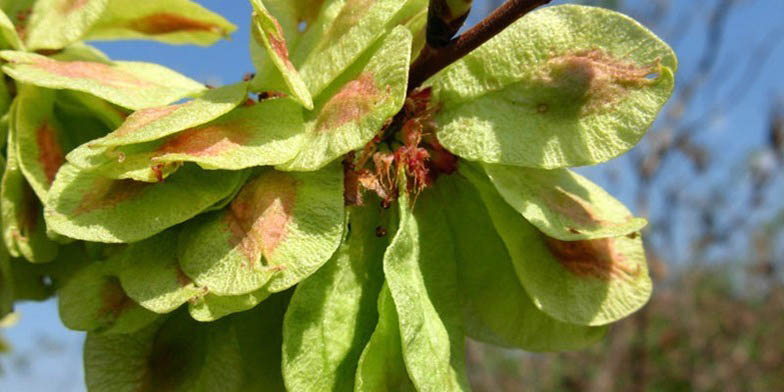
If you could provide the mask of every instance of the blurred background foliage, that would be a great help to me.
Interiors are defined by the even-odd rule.
[[[780,75],[784,65],[784,0],[586,0],[581,3],[617,9],[637,19],[673,46],[680,60],[676,93],[644,140],[631,153],[609,163],[580,170],[650,221],[644,238],[655,286],[653,299],[643,310],[613,326],[605,340],[586,351],[566,353],[527,353],[469,342],[469,375],[475,391],[744,391],[784,391],[784,222],[784,78]],[[32,318],[35,328],[24,327],[24,308],[19,328],[35,329],[26,345],[16,340],[11,355],[0,355],[0,390],[42,390],[83,391],[80,357],[81,336],[50,325],[58,322],[51,302],[42,310],[27,308]],[[234,81],[252,66],[245,58],[215,65],[204,59],[235,58],[246,51],[247,40],[241,31],[233,41],[210,49],[143,46],[135,43],[100,47],[114,57],[159,62],[211,84]],[[249,8],[229,2],[198,1],[244,27]],[[504,0],[478,0],[466,24],[472,25]],[[552,4],[576,2],[557,0]]]

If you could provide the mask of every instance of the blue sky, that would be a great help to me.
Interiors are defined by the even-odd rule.
[[[0,364],[6,373],[0,377],[0,391],[84,391],[81,357],[82,334],[65,330],[59,321],[54,300],[39,304],[24,304],[18,307],[22,322],[2,333],[15,345],[15,354],[2,357]],[[224,41],[212,47],[172,46],[143,42],[122,42],[100,43],[96,45],[114,59],[156,62],[165,65],[202,82],[219,85],[239,81],[252,67],[247,51],[249,6],[245,0],[200,0],[202,4],[222,14],[240,27],[230,41]],[[748,175],[737,166],[753,150],[765,141],[769,102],[784,95],[784,79],[780,76],[784,65],[784,44],[775,46],[766,66],[762,68],[755,84],[748,86],[751,91],[742,101],[734,102],[708,123],[700,138],[717,156],[722,167],[718,174],[693,181],[684,181],[685,187],[707,187],[726,180],[728,171],[737,171],[736,179],[741,180]],[[727,45],[719,55],[724,59],[747,59],[751,54],[752,46],[765,34],[780,26],[784,10],[784,1],[778,0],[741,1],[730,17]],[[684,21],[666,21],[658,32],[669,42],[678,42],[675,47],[680,59],[679,77],[686,77],[695,71],[698,51],[704,39],[703,31],[707,16],[685,22],[689,25],[681,26]],[[632,175],[623,169],[629,164],[621,159],[604,167],[584,170],[593,178],[610,189],[627,204],[633,204],[633,197],[622,185]],[[712,96],[725,93],[725,83],[707,88],[699,94],[689,116],[698,116]],[[688,179],[693,175],[685,162],[675,160],[666,169],[666,182]],[[686,12],[692,7],[713,3],[713,0],[670,0],[677,9]],[[621,172],[621,185],[608,181],[604,174],[607,167],[617,167]],[[686,214],[677,221],[686,233],[694,218]],[[472,21],[483,12],[484,1],[478,0]],[[745,192],[743,187],[727,183],[727,192]],[[666,208],[662,200],[658,200],[655,208]],[[673,12],[676,17],[683,12]]]

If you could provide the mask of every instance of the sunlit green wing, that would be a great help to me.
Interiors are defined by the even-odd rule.
[[[431,79],[435,101],[442,107],[436,116],[439,140],[448,150],[469,160],[548,169],[601,163],[626,152],[641,139],[672,92],[677,61],[672,50],[652,33],[627,16],[605,9],[572,5],[563,5],[540,9],[525,16],[482,46]]]
[[[479,188],[494,224],[510,253],[517,276],[538,309],[558,320],[570,323],[595,326],[607,324],[629,315],[644,305],[651,295],[652,286],[639,233],[631,233],[625,236],[611,237],[588,240],[564,241],[549,237],[538,230],[506,203],[490,184],[475,180],[474,184]]]
[[[0,212],[2,216],[3,239],[9,253],[15,257],[22,257],[32,262],[50,262],[57,254],[57,244],[48,238],[46,234],[46,226],[43,214],[43,205],[25,179],[19,165],[17,154],[15,127],[9,128],[7,150],[7,159],[0,187]],[[14,125],[17,103],[11,107],[10,123]]]
[[[158,313],[168,313],[176,309],[190,300],[204,294],[206,290],[196,287],[181,270],[178,263],[176,250],[177,230],[171,229],[140,242],[132,244],[122,251],[113,262],[117,277],[125,293],[134,301],[146,309]]]
[[[149,237],[179,223],[186,221],[221,200],[235,189],[236,181],[242,180],[242,173],[235,171],[205,171],[193,165],[187,165],[161,183],[148,183],[129,180],[111,180],[94,171],[81,169],[67,163],[60,170],[50,190],[45,214],[47,223],[52,230],[72,238],[101,242],[135,242]]]
[[[313,96],[318,97],[368,50],[384,35],[395,35],[396,26],[404,22],[425,7],[425,2],[420,0],[347,0],[342,2],[339,13],[331,18],[323,14],[322,19],[330,21],[320,26],[320,30],[314,30],[303,38],[293,54],[293,59]],[[339,4],[330,4],[329,11],[335,11]],[[398,41],[403,39],[397,36]]]
[[[388,287],[384,284],[378,299],[378,312],[379,316],[378,323],[360,357],[358,364],[354,392],[375,392],[379,391],[392,392],[412,392],[417,390],[407,374],[402,352],[399,320],[395,310],[395,305]]]
[[[464,334],[459,295],[459,286],[454,255],[450,254],[451,242],[450,229],[444,215],[445,206],[430,193],[422,193],[414,206],[409,205],[408,197],[402,194],[400,200],[400,221],[398,230],[384,256],[384,273],[398,313],[404,362],[412,381],[419,391],[461,391],[469,389],[465,373]]]
[[[60,317],[64,325],[71,329],[111,334],[121,334],[135,332],[154,322],[160,316],[141,307],[126,294],[115,274],[113,263],[95,261],[78,271],[58,292],[58,304]]]
[[[26,27],[26,44],[30,50],[53,49],[61,49],[74,42],[81,40],[92,26],[101,16],[105,10],[110,0],[37,0],[33,6],[30,20]]]
[[[200,286],[209,288],[210,292],[220,295],[238,295],[253,292],[266,285],[271,293],[284,290],[312,274],[330,258],[340,243],[343,226],[343,174],[341,166],[336,164],[316,172],[290,173],[264,169],[255,177],[250,179],[232,203],[222,211],[207,214],[188,223],[183,230],[179,243],[181,265],[184,272]]]
[[[243,376],[243,360],[240,346],[234,327],[227,323],[198,323],[189,318],[186,312],[177,312],[167,318],[133,334],[121,335],[102,335],[88,332],[84,347],[85,378],[87,389],[96,392],[166,391],[179,392],[209,392],[214,391],[237,392],[242,390]]]
[[[205,322],[217,320],[228,315],[248,310],[253,308],[263,301],[268,298],[271,294],[266,288],[262,288],[247,294],[233,295],[216,295],[208,292],[204,295],[191,299],[188,306],[190,315],[194,320]]]
[[[89,93],[126,108],[135,110],[166,105],[184,98],[198,94],[205,89],[203,85],[160,65],[137,62],[117,62],[59,61],[36,54],[11,51],[1,51],[0,58],[8,62],[1,70],[17,81],[54,89],[70,89]]]
[[[325,93],[315,104],[316,109],[306,114],[306,135],[303,147],[294,159],[278,167],[284,170],[311,171],[322,167],[350,151],[360,149],[376,135],[387,121],[399,111],[405,98],[411,43],[411,34],[405,27],[397,27],[381,44],[371,57],[364,59],[357,64]]]
[[[588,179],[567,169],[559,169],[549,170],[489,164],[484,164],[485,171],[505,201],[541,231],[551,237],[566,241],[620,236],[639,231],[645,226],[646,222],[644,218],[635,218],[624,205]]]
[[[97,21],[91,27],[84,38],[89,40],[122,39],[150,39],[172,44],[195,44],[204,46],[213,44],[221,38],[228,38],[229,34],[235,31],[236,27],[219,15],[190,0],[109,0],[105,10]]]
[[[453,235],[451,241],[456,262],[463,305],[466,334],[475,339],[492,344],[523,349],[529,351],[556,351],[581,349],[600,340],[605,334],[607,328],[581,326],[558,321],[537,309],[517,278],[507,249],[495,229],[482,200],[477,192],[465,179],[454,175],[440,178],[435,189],[441,202],[450,206],[446,211],[447,221]]]
[[[258,73],[253,79],[251,84],[253,91],[266,91],[271,90],[283,92],[289,95],[308,110],[313,110],[313,101],[310,93],[301,77],[289,58],[289,51],[284,33],[280,24],[267,10],[261,0],[251,0],[254,11],[251,29],[251,56]]]
[[[46,200],[48,191],[59,169],[65,162],[65,156],[71,149],[88,140],[104,135],[107,128],[84,126],[91,121],[68,121],[67,115],[61,112],[60,117],[55,114],[56,91],[32,86],[21,85],[16,99],[15,126],[16,146],[19,165],[27,180],[41,200]]]
[[[0,48],[5,49],[23,50],[24,45],[17,32],[13,22],[9,18],[5,12],[0,9]]]
[[[377,227],[388,225],[382,221],[382,212],[380,208],[374,208],[369,205],[349,209],[347,237],[330,260],[313,275],[299,284],[290,302],[284,322],[283,363],[283,372],[288,391],[314,391],[318,390],[351,391],[354,384],[357,362],[377,322],[377,306],[378,294],[384,281],[381,262],[389,238],[376,236]]]

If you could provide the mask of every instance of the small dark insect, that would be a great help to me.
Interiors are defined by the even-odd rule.
[[[383,227],[381,226],[377,226],[375,232],[377,237],[381,238],[386,236],[388,234],[387,230]]]

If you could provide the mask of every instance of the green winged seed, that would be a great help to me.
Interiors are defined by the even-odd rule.
[[[347,69],[353,64],[382,37],[386,34],[394,36],[396,27],[405,18],[422,8],[422,0],[349,0],[344,2],[340,11],[331,21],[326,29],[322,31],[317,42],[298,48],[294,56],[304,54],[307,49],[307,58],[302,62],[294,61],[295,64],[302,64],[298,68],[313,97],[318,97]],[[405,39],[397,36],[398,41]]]
[[[124,291],[131,299],[146,309],[158,313],[169,313],[194,298],[204,294],[205,290],[195,286],[191,280],[180,269],[177,258],[176,245],[178,231],[171,229],[140,242],[132,244],[122,251],[116,260],[117,276]]]
[[[588,179],[567,169],[548,170],[490,164],[483,164],[485,171],[505,201],[541,231],[550,237],[566,241],[613,237],[640,231],[648,223],[642,218],[635,218],[624,205]]]
[[[384,280],[380,261],[388,242],[388,238],[379,238],[376,234],[376,227],[383,226],[381,209],[367,206],[351,208],[348,212],[349,223],[347,237],[330,260],[313,275],[298,285],[289,305],[284,321],[283,360],[283,374],[289,391],[349,391],[353,389],[357,362],[376,324],[378,295]]]
[[[204,94],[184,103],[141,109],[131,114],[116,130],[102,138],[89,142],[89,148],[106,147],[112,147],[152,141],[202,125],[225,115],[247,99],[247,83],[239,83],[208,90]]]
[[[52,49],[61,49],[74,42],[81,40],[94,23],[101,17],[110,0],[37,0],[32,9],[30,20],[26,27],[26,43],[29,50]]]
[[[130,179],[147,182],[159,182],[175,171],[185,162],[193,162],[206,169],[217,169],[238,170],[251,167],[277,164],[288,161],[301,147],[303,140],[303,124],[301,108],[292,101],[284,99],[270,99],[248,106],[239,107],[213,121],[191,128],[155,141],[114,147],[94,147],[92,142],[82,146],[66,157],[78,166],[95,168],[107,177],[115,179]]]
[[[672,92],[677,61],[672,50],[652,33],[632,19],[611,10],[573,5],[563,5],[540,9],[525,16],[481,47],[435,76],[431,82],[435,101],[442,107],[436,118],[439,141],[450,151],[469,160],[548,169],[601,163],[626,152],[641,139]]]
[[[316,172],[290,173],[264,169],[247,183],[232,203],[222,211],[211,213],[189,222],[183,230],[179,243],[180,261],[183,271],[200,286],[209,288],[211,293],[219,295],[238,295],[254,292],[267,284],[269,292],[278,292],[292,286],[313,273],[330,258],[340,243],[343,226],[343,174],[341,166],[336,164]]]
[[[59,169],[65,162],[65,155],[73,148],[86,141],[105,133],[106,128],[85,126],[86,121],[67,121],[69,116],[62,112],[59,117],[55,115],[56,94],[54,90],[44,89],[32,86],[21,85],[16,99],[15,126],[14,132],[16,139],[15,143],[19,165],[27,180],[41,200],[46,200],[48,191]]]
[[[261,91],[274,90],[283,92],[289,95],[308,110],[313,110],[313,100],[301,76],[289,59],[289,52],[284,33],[280,24],[267,10],[261,0],[251,0],[254,9],[252,29],[251,53],[257,73],[251,84],[254,91]],[[268,60],[272,62],[273,68],[267,65]]]
[[[193,44],[205,46],[215,44],[220,38],[228,38],[229,34],[237,30],[235,26],[219,15],[190,0],[109,0],[106,10],[86,34],[85,39],[92,40],[136,39],[147,39],[159,41],[171,44]]]
[[[188,307],[191,317],[195,320],[203,322],[211,322],[232,314],[246,311],[253,308],[263,301],[268,298],[271,294],[264,286],[260,289],[247,294],[235,295],[217,295],[209,293],[199,297],[193,298],[189,303]]]
[[[0,9],[0,49],[5,49],[24,50],[24,44],[20,38],[13,23],[2,9]]]
[[[242,356],[245,379],[242,391],[285,391],[281,370],[281,353],[283,320],[291,290],[283,292],[272,295],[258,306],[250,311],[240,313],[232,317],[231,321],[236,331]]]
[[[398,112],[402,106],[405,96],[411,47],[411,33],[404,27],[398,27],[387,36],[370,58],[355,65],[349,73],[324,94],[324,99],[317,100],[315,112],[307,113],[305,143],[295,158],[285,164],[279,166],[280,170],[311,171],[323,167],[347,153],[361,148],[372,139],[388,120]]]
[[[123,334],[135,332],[153,323],[160,316],[141,307],[126,294],[116,276],[111,262],[93,262],[76,273],[58,292],[58,303],[60,318],[67,327],[74,330],[89,331],[110,334]]]
[[[19,165],[16,144],[15,127],[10,127],[8,135],[7,159],[0,187],[0,212],[3,224],[3,239],[9,253],[14,257],[23,257],[29,261],[38,263],[51,261],[57,256],[58,245],[46,236],[47,229],[43,214],[43,205],[25,179]],[[10,122],[14,124],[18,105],[14,103],[11,108]]]
[[[423,193],[417,200],[416,211],[412,212],[407,198],[404,193],[399,201],[400,209],[400,222],[398,230],[384,256],[384,273],[398,313],[403,356],[409,374],[418,391],[460,391],[469,389],[465,373],[465,362],[464,335],[461,313],[457,272],[454,257],[443,257],[451,245],[450,230],[444,215],[443,206],[428,193]]]
[[[378,298],[378,323],[362,353],[358,362],[354,392],[376,392],[380,391],[393,392],[413,392],[417,390],[407,374],[402,352],[399,322],[395,309],[395,305],[387,285],[385,283]]]
[[[93,392],[129,392],[142,391],[203,392],[221,391],[226,392],[240,392],[243,381],[243,356],[237,335],[233,326],[227,323],[215,323],[201,324],[190,319],[186,312],[177,312],[166,319],[137,332],[125,335],[111,335],[88,333],[84,348],[85,377],[87,389]]]
[[[2,67],[3,71],[17,81],[51,89],[68,89],[89,93],[126,108],[134,110],[166,105],[184,98],[197,95],[206,89],[203,85],[160,65],[138,62],[123,62],[59,61],[36,54],[11,51],[0,51],[0,58],[9,62]]]
[[[504,201],[491,185],[475,181],[475,185],[482,191],[482,196],[495,226],[511,255],[516,273],[526,291],[539,309],[557,320],[569,323],[595,326],[604,325],[627,316],[637,310],[647,302],[652,290],[652,286],[639,233],[631,233],[624,236],[572,241],[564,241],[546,236],[529,223]]]
[[[108,129],[113,130],[117,129],[126,119],[131,113],[126,109],[120,107],[107,101],[90,94],[77,91],[67,90],[57,90],[56,104],[64,111],[75,117],[92,117],[105,125]]]
[[[560,322],[538,310],[523,288],[515,273],[509,253],[496,231],[480,196],[466,180],[455,175],[439,179],[438,186],[434,188],[441,203],[450,206],[446,211],[448,225],[451,229],[455,257],[463,302],[463,315],[465,322],[466,335],[486,343],[538,352],[582,349],[598,341],[605,336],[607,327],[589,327]],[[481,245],[477,246],[476,238],[482,238]]]
[[[52,230],[68,237],[97,242],[134,242],[147,238],[179,223],[186,221],[221,200],[234,190],[237,182],[243,178],[242,173],[237,171],[204,171],[193,165],[187,165],[161,183],[147,183],[130,180],[111,180],[94,171],[80,169],[67,162],[60,170],[50,190],[45,214],[47,223]]]

